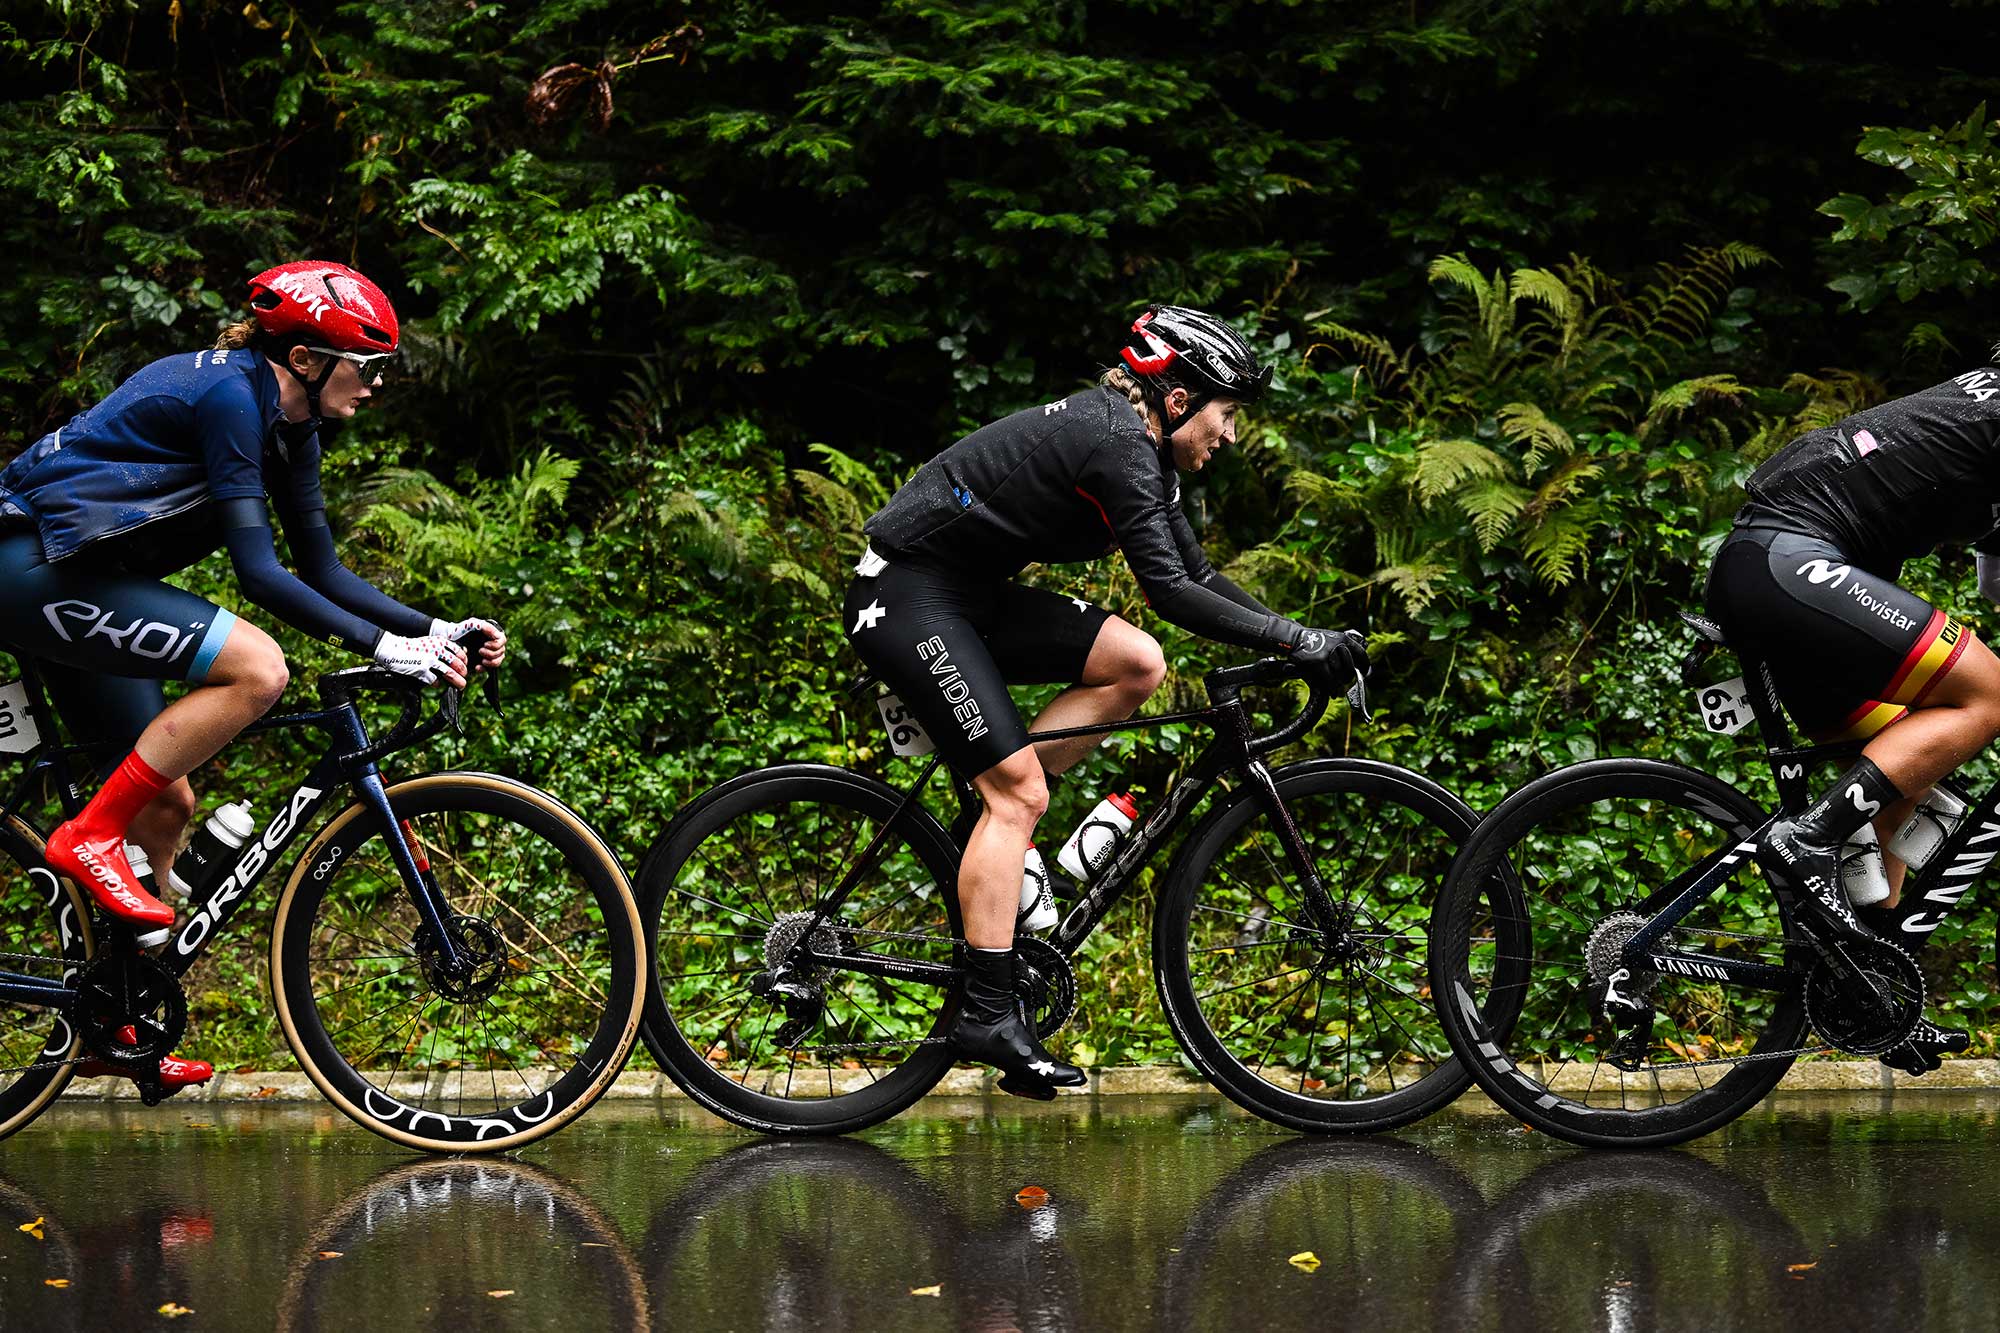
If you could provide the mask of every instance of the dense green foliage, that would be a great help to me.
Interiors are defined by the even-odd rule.
[[[1701,736],[1674,674],[1686,606],[1751,463],[1803,425],[1963,369],[1987,347],[1999,159],[1984,112],[1997,78],[1980,5],[1597,0],[1178,4],[1177,0],[838,4],[387,1],[54,0],[0,10],[0,399],[12,449],[29,442],[150,358],[210,340],[258,267],[304,253],[356,261],[399,298],[409,350],[400,380],[331,450],[330,485],[350,561],[415,602],[505,620],[521,651],[505,724],[479,719],[464,760],[523,772],[591,811],[633,865],[681,801],[724,775],[787,756],[882,766],[874,724],[840,693],[851,667],[832,616],[864,516],[910,466],[980,419],[1072,388],[1107,359],[1124,319],[1147,298],[1207,303],[1237,318],[1280,364],[1277,393],[1192,493],[1193,516],[1217,560],[1290,614],[1368,628],[1381,663],[1375,726],[1336,713],[1310,744],[1417,764],[1484,806],[1541,766],[1603,751],[1687,755],[1757,785],[1741,744]],[[1170,1058],[1144,974],[1146,905],[1133,905],[1093,947],[1080,1048],[1095,1059]],[[1122,565],[1035,575],[1102,599],[1163,637],[1180,701],[1228,654],[1150,619]],[[1172,731],[1111,745],[1058,792],[1054,826],[1114,777],[1157,793],[1190,736]],[[203,1022],[240,1017],[243,1055],[271,1040],[246,947],[204,996]],[[280,755],[246,748],[206,788],[263,791]],[[1962,610],[1975,606],[1956,563],[1913,577]],[[1988,964],[1971,936],[1950,946],[1967,982]],[[196,587],[234,600],[225,568],[193,570]],[[302,678],[332,657],[290,640]]]

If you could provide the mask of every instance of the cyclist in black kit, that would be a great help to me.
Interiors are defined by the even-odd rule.
[[[1179,471],[1198,471],[1217,448],[1234,440],[1236,410],[1266,388],[1270,373],[1231,326],[1203,311],[1156,305],[1137,318],[1117,366],[1095,387],[990,423],[929,460],[864,527],[870,544],[845,600],[845,628],[858,653],[913,709],[952,766],[972,778],[984,805],[960,865],[959,890],[971,963],[966,996],[952,1039],[960,1052],[1003,1070],[1002,1089],[1043,1100],[1086,1080],[1081,1070],[1050,1058],[1015,1002],[1013,939],[1024,855],[1047,802],[1046,777],[1075,765],[1101,738],[1089,737],[1030,746],[1005,683],[1071,682],[1035,719],[1036,730],[1080,726],[1130,717],[1161,683],[1167,666],[1154,638],[1099,606],[1011,582],[1027,563],[1082,563],[1121,548],[1153,610],[1177,625],[1211,639],[1308,661],[1344,690],[1367,665],[1359,635],[1309,629],[1274,613],[1208,566],[1180,505]]]
[[[2000,369],[1990,365],[1802,436],[1769,460],[1745,484],[1750,497],[1716,556],[1708,581],[1707,605],[1733,646],[1768,663],[1779,696],[1802,730],[1817,739],[1866,739],[1862,757],[1798,818],[1776,824],[1757,856],[1768,871],[1803,887],[1802,900],[1824,926],[1854,935],[1868,934],[1844,894],[1838,871],[1841,845],[1871,819],[1882,843],[1887,844],[1931,786],[2000,735],[2000,661],[1965,625],[1895,583],[1903,562],[1940,546],[1973,544],[1979,555],[1982,592],[2000,601],[2000,566],[1982,552],[2000,547]],[[1916,1074],[1936,1067],[1938,1054],[1965,1049],[1967,1035],[1925,1022],[1909,1042],[1883,1058]],[[1906,867],[1884,850],[1895,904]]]

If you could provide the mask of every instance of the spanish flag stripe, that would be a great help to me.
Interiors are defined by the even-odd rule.
[[[1914,675],[1929,679],[1925,666],[1949,620],[1942,611],[1933,610],[1931,617],[1897,671],[1879,693],[1881,699],[1899,702],[1909,702],[1904,690]],[[1937,663],[1930,663],[1930,669],[1934,671]],[[1944,655],[1940,652],[1937,660],[1942,661]],[[1916,685],[1920,687],[1923,680],[1917,680]]]

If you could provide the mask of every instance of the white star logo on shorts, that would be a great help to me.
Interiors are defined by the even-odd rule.
[[[886,614],[886,609],[878,600],[863,608],[858,613],[856,625],[850,633],[857,633],[864,629],[872,629]]]
[[[1084,599],[1077,597],[1070,598],[1080,612],[1084,612],[1090,610],[1090,603]]]

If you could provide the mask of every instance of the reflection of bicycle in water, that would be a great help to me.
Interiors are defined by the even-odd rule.
[[[293,1265],[281,1297],[275,1327],[282,1330],[384,1330],[411,1326],[414,1312],[429,1311],[438,1323],[482,1329],[503,1318],[510,1327],[584,1329],[643,1329],[650,1315],[645,1283],[618,1229],[580,1191],[547,1171],[502,1158],[419,1162],[389,1170],[344,1201],[318,1226]]]
[[[1163,1278],[1159,1311],[1162,1327],[1263,1329],[1330,1326],[1325,1312],[1338,1309],[1340,1327],[1404,1327],[1450,1259],[1457,1236],[1481,1212],[1481,1194],[1455,1165],[1420,1147],[1392,1140],[1349,1141],[1293,1140],[1261,1150],[1222,1180],[1191,1215]],[[1309,1274],[1287,1264],[1289,1255],[1311,1251],[1321,1266]]]
[[[998,1224],[976,1229],[961,1219],[940,1192],[907,1164],[868,1143],[844,1140],[772,1140],[743,1145],[701,1166],[654,1215],[640,1258],[654,1296],[656,1324],[690,1328],[754,1328],[798,1331],[850,1327],[885,1328],[1065,1329],[1077,1326],[1082,1277],[1062,1237],[1067,1217],[1061,1200],[1031,1211],[1007,1204]],[[939,1287],[936,1299],[912,1298],[912,1288]]]
[[[1517,1330],[1533,1333],[1556,1327],[1629,1329],[1759,1327],[1798,1323],[1800,1302],[1814,1298],[1794,1284],[1787,1265],[1821,1258],[1755,1184],[1698,1157],[1668,1154],[1564,1156],[1534,1171],[1494,1201],[1464,1232],[1457,1254],[1434,1288],[1435,1327],[1441,1330]]]

